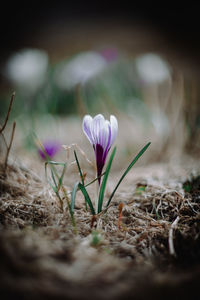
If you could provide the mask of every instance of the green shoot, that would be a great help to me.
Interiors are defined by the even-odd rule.
[[[47,180],[49,184],[52,188],[56,194],[60,202],[61,208],[63,211],[63,201],[59,193],[60,187],[62,186],[62,182],[63,178],[66,168],[66,163],[59,163],[52,161],[46,161],[45,164],[45,175]],[[63,170],[61,176],[59,176],[54,165],[59,165],[63,166]],[[48,179],[47,170],[47,166],[50,165],[51,175],[51,179],[52,177],[53,185],[52,182]],[[57,184],[56,179],[57,177],[58,182]]]
[[[95,210],[92,203],[90,198],[87,192],[87,190],[86,190],[84,185],[80,183],[78,184],[79,188],[84,196],[85,200],[85,202],[89,205],[92,215],[95,215]]]
[[[91,245],[91,246],[96,247],[101,243],[102,239],[102,238],[101,234],[97,231],[93,230],[95,231],[92,231],[91,236],[92,234]]]
[[[74,154],[75,158],[78,168],[80,175],[81,180],[83,185],[84,185],[84,179],[80,165],[77,155],[75,150],[74,149]]]
[[[80,165],[78,158],[78,157],[75,150],[74,149],[74,154],[75,158],[78,168],[81,180],[81,181],[84,187],[84,178]],[[87,201],[85,201],[85,206],[86,212],[88,210],[87,205]]]
[[[136,193],[137,195],[141,195],[146,189],[146,186],[142,185],[138,186],[136,189]]]
[[[112,163],[113,160],[116,152],[116,146],[113,150],[108,163],[107,166],[105,173],[105,175],[102,182],[99,193],[98,206],[98,212],[99,214],[102,210],[103,201],[104,197],[105,190],[108,177],[108,175],[109,175]]]
[[[151,143],[150,142],[145,145],[145,146],[137,155],[132,161],[127,168],[121,177],[113,191],[107,203],[106,207],[108,207],[117,189],[124,178],[133,166],[137,161],[143,154],[147,149]]]
[[[70,214],[73,215],[74,213],[75,200],[77,191],[79,187],[79,182],[76,182],[73,187],[72,194],[72,198],[70,208]]]

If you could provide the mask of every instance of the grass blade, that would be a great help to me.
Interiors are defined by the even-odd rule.
[[[77,155],[75,150],[74,149],[74,154],[75,158],[78,168],[80,175],[81,180],[83,185],[84,185],[84,179],[80,165]]]
[[[65,163],[53,161],[49,161],[46,163],[53,165],[62,165],[63,166],[67,164]]]
[[[53,170],[51,168],[51,176],[55,186],[58,192],[58,187],[56,181]]]
[[[151,143],[149,143],[151,142],[147,143],[144,147],[137,155],[132,161],[127,168],[121,177],[113,191],[107,203],[106,207],[108,207],[117,189],[124,178],[133,166],[137,161],[143,154],[147,149]]]
[[[105,190],[108,177],[108,175],[109,175],[112,163],[114,157],[116,152],[116,146],[113,150],[108,163],[107,166],[105,173],[100,189],[98,203],[98,213],[100,213],[102,209],[103,202]]]
[[[70,212],[72,216],[74,214],[74,210],[76,195],[77,191],[79,187],[79,182],[76,182],[73,187],[72,194],[72,198],[70,208]]]
[[[51,182],[48,178],[47,173],[47,168],[48,162],[45,162],[45,174],[46,180],[47,180],[49,184],[57,195],[57,187],[55,182],[54,181],[55,186],[53,186]],[[52,176],[53,180],[54,179],[56,178]],[[51,176],[52,174],[52,169],[51,171]]]
[[[45,176],[48,181],[47,171],[47,168],[48,162],[45,162]]]
[[[59,192],[60,187],[61,187],[64,175],[66,168],[66,163],[60,163],[52,161],[48,161],[46,162],[45,163],[45,175],[48,181],[49,181],[47,175],[47,166],[49,163],[51,171],[51,176],[55,186]],[[55,168],[54,169],[54,165],[59,165],[63,166],[63,168],[62,173],[60,177],[59,176]],[[58,185],[56,182],[55,175],[58,180]]]
[[[66,168],[66,164],[65,162],[62,173],[58,181],[58,190],[59,190],[62,184],[64,175],[65,173]]]
[[[47,160],[45,163],[45,175],[47,180],[49,184],[52,188],[59,200],[63,212],[63,201],[59,193],[59,190],[62,189],[65,198],[67,202],[68,207],[71,217],[72,224],[74,228],[74,232],[77,233],[76,222],[74,216],[74,209],[76,193],[75,189],[73,192],[74,192],[71,205],[66,191],[66,190],[63,184],[63,179],[65,172],[67,164],[68,163],[61,163],[53,161]],[[51,175],[54,185],[51,182],[48,178],[47,172],[47,168],[48,164],[50,165]],[[63,168],[61,176],[59,176],[55,166],[59,165],[57,166],[63,166]],[[57,183],[56,181],[57,178]]]
[[[83,193],[85,200],[89,206],[91,211],[92,215],[95,215],[95,211],[93,205],[89,196],[86,189],[85,188],[83,184],[79,183],[79,184],[78,186],[82,193]]]
[[[59,199],[61,205],[62,211],[63,209],[63,202],[59,193],[60,188],[62,187],[64,190],[64,186],[63,188],[62,183],[64,175],[66,168],[66,163],[62,163],[51,161],[46,161],[45,164],[45,175],[48,182],[51,187],[56,194]],[[63,168],[61,176],[59,176],[54,165],[59,165],[63,166]],[[48,164],[50,165],[51,177],[54,184],[54,186],[51,182],[48,177],[47,172],[47,168]],[[57,184],[56,179],[56,177],[58,182]]]

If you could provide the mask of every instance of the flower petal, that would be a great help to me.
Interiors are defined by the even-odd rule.
[[[103,116],[104,115],[99,114],[95,116],[92,122],[91,128],[91,132],[93,140],[95,145],[98,144],[102,145],[101,144],[101,140],[102,142],[104,128],[105,120]]]
[[[111,130],[111,134],[110,147],[112,146],[116,138],[118,131],[118,122],[115,116],[113,115],[111,115],[110,118]]]
[[[104,120],[104,123],[101,129],[100,137],[99,141],[103,149],[105,150],[106,146],[107,146],[107,142],[109,133],[108,126],[109,128],[109,122],[106,120]]]
[[[95,151],[96,157],[97,173],[98,178],[100,175],[101,177],[103,166],[104,168],[103,153],[103,149],[101,145],[99,144],[97,144],[96,147]],[[101,180],[101,179],[99,178],[98,180],[100,184]]]
[[[46,153],[51,159],[59,152],[61,148],[61,144],[57,141],[51,140],[46,140],[43,144],[43,149],[38,149],[40,155],[42,159],[46,159],[46,155],[44,154]],[[45,150],[45,153],[44,152]]]
[[[104,163],[104,165],[107,157],[107,155],[109,151],[111,146],[110,147],[111,137],[111,126],[109,121],[106,121],[107,133],[108,131],[106,142],[104,149],[103,161]]]
[[[96,143],[95,142],[92,135],[91,130],[93,119],[90,115],[86,115],[83,120],[82,126],[83,130],[83,131],[92,145]]]

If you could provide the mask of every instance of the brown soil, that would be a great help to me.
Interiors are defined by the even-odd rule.
[[[31,171],[15,163],[8,166],[6,177],[3,171],[3,165],[0,166],[0,259],[1,269],[0,292],[4,299],[88,299],[88,297],[96,299],[154,299],[185,299],[192,296],[198,291],[200,270],[200,186],[199,167],[196,162],[188,167],[184,161],[184,167],[177,165],[156,164],[133,169],[114,198],[111,206],[106,213],[98,216],[93,228],[91,228],[91,215],[86,211],[80,194],[78,192],[75,213],[77,228],[76,235],[66,206],[62,212],[57,199],[50,187],[41,179]],[[120,208],[122,208],[122,218],[119,229]],[[115,173],[113,179],[119,174]]]

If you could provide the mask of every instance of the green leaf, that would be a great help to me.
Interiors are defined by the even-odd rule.
[[[65,166],[66,164],[67,163],[53,161],[46,161],[48,162],[44,162],[51,165],[60,165]]]
[[[64,175],[66,168],[66,163],[61,163],[53,161],[46,161],[45,164],[45,175],[48,182],[51,187],[56,194],[60,201],[61,205],[62,208],[63,206],[63,202],[59,194],[59,191],[62,185],[62,183]],[[54,165],[58,165],[63,166],[63,168],[61,176],[59,176],[55,167],[54,166]],[[53,183],[54,184],[52,184],[47,175],[47,166],[50,165],[51,176]],[[56,179],[57,177],[57,181],[56,183]]]
[[[58,181],[58,188],[59,190],[62,184],[64,175],[66,168],[66,164],[65,162],[62,173]]]
[[[75,159],[77,164],[80,175],[81,180],[83,185],[84,185],[84,179],[80,165],[77,155],[75,149],[74,151]]]
[[[51,171],[51,176],[55,186],[58,192],[60,188],[61,187],[64,175],[66,168],[66,163],[61,163],[53,161],[48,161],[46,162],[45,163],[45,174],[46,178],[48,181],[49,182],[47,174],[47,166],[49,163]],[[54,165],[58,165],[63,166],[63,168],[62,173],[60,177],[59,176],[55,168],[54,169]],[[56,182],[55,175],[58,180],[58,185]]]
[[[183,185],[184,191],[189,193],[190,191],[191,193],[192,187],[191,183],[187,182],[189,183],[186,183]]]
[[[91,236],[92,234],[91,246],[95,247],[99,245],[101,243],[102,239],[102,238],[101,234],[97,231],[92,231]]]
[[[53,170],[51,168],[51,176],[54,183],[55,188],[56,186],[56,188],[58,192],[58,187],[56,181]]]
[[[78,188],[79,186],[79,188],[83,194],[86,202],[87,202],[90,208],[92,214],[95,215],[95,211],[93,205],[89,196],[86,189],[85,188],[83,184],[79,183]]]
[[[53,190],[56,194],[58,197],[58,192],[56,187],[52,185],[52,183],[48,180],[49,185],[51,186]]]
[[[48,181],[47,171],[47,168],[48,162],[45,162],[45,176]]]
[[[147,149],[151,143],[149,143],[151,142],[147,143],[144,147],[137,155],[132,161],[127,168],[121,177],[113,191],[107,203],[106,207],[108,207],[117,189],[124,178],[133,166],[137,161],[143,154]]]
[[[72,194],[72,199],[70,207],[70,212],[72,216],[74,212],[74,210],[76,196],[77,191],[79,187],[79,182],[76,182],[73,187]]]
[[[66,168],[66,163],[51,161],[46,161],[45,164],[45,174],[47,179],[47,165],[49,164],[51,169],[52,169],[57,179],[59,179],[59,177],[55,168],[54,165],[59,165],[64,167],[64,171]],[[62,174],[61,177],[63,177]]]
[[[116,151],[116,146],[113,150],[108,163],[107,166],[105,173],[100,189],[98,203],[98,213],[100,213],[102,209],[103,202],[105,190],[108,177],[111,167],[113,159],[115,155]]]
[[[48,162],[45,162],[45,173],[46,179],[51,187],[52,187],[53,191],[57,194],[58,193],[57,190],[57,186],[55,182],[54,182],[55,186],[54,186],[48,178],[47,173],[47,168]],[[51,173],[53,180],[54,181],[55,179],[53,175],[52,171],[51,169]]]
[[[139,196],[140,195],[146,190],[146,186],[142,185],[141,185],[136,188],[136,192]]]

